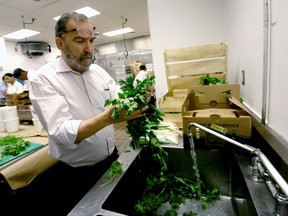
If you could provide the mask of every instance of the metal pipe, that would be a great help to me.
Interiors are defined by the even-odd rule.
[[[261,123],[265,125],[266,124],[268,96],[268,79],[270,68],[270,26],[271,28],[270,21],[270,0],[264,0],[263,11],[264,26],[263,39],[263,80],[262,99],[262,114]]]
[[[259,158],[263,165],[267,170],[269,174],[278,185],[286,196],[288,196],[288,185],[287,183],[275,168],[268,159],[260,150],[260,149],[255,148],[246,144],[243,144],[212,130],[201,125],[196,123],[190,123],[188,126],[188,135],[191,135],[193,138],[192,130],[192,126],[194,126],[199,128],[211,134],[241,148],[251,153],[256,155]]]
[[[203,126],[199,124],[195,123],[190,123],[188,126],[188,132],[191,132],[192,135],[192,130],[190,128],[193,126],[197,127],[205,131],[222,139],[233,144],[246,150],[250,152],[250,153],[254,153],[252,152],[257,151],[257,149],[251,146],[244,144],[241,143],[227,137],[214,131]]]

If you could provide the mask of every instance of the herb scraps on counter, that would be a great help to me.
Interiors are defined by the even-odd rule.
[[[11,156],[16,156],[27,149],[30,145],[30,143],[29,142],[24,140],[23,137],[21,137],[13,135],[9,135],[0,139],[0,148],[1,146],[0,155],[0,161],[4,156],[13,155]]]
[[[114,178],[109,181],[99,186],[102,187],[103,187],[107,185],[112,183],[115,179],[117,177],[122,173],[122,164],[118,161],[114,161],[111,165],[108,172],[105,176],[105,178]]]

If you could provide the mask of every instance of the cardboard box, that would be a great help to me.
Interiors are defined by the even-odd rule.
[[[8,107],[9,106],[18,106],[22,105],[20,106],[28,105],[30,104],[31,106],[31,102],[29,96],[29,92],[22,92],[24,93],[16,94],[7,94],[5,97],[5,101]]]
[[[140,71],[140,66],[144,63],[140,61],[132,61],[128,63],[131,65],[131,68],[133,75],[134,78]]]
[[[27,91],[24,92],[19,94],[7,94],[5,97],[5,98],[10,100],[21,99],[25,99],[29,98],[29,92]]]
[[[240,102],[240,89],[239,85],[229,85],[228,84],[224,85],[206,86],[193,87],[189,92],[186,97],[182,107],[183,129],[183,133],[187,135],[188,133],[188,125],[193,122],[198,123],[208,128],[213,129],[219,132],[225,132],[225,135],[232,136],[236,136],[244,138],[250,138],[251,136],[252,123],[251,122],[251,117],[248,112],[245,108]],[[200,129],[200,138],[206,138],[206,132]],[[192,132],[195,136],[195,128],[194,126]],[[229,91],[229,95],[225,94]],[[210,140],[209,142],[214,143]]]
[[[31,104],[31,103],[30,99],[24,99],[20,100],[16,99],[17,100],[11,100],[10,99],[6,100],[7,107],[8,106],[14,106],[27,105]]]
[[[175,123],[178,127],[182,129],[183,128],[182,117],[182,107],[185,97],[188,92],[188,89],[176,89],[174,90],[170,90],[161,98],[159,100],[158,104],[160,109],[164,112],[165,116],[162,117],[163,121]]]

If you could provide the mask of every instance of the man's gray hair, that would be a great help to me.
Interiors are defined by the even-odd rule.
[[[61,37],[61,36],[64,32],[66,29],[67,20],[72,19],[76,22],[80,22],[81,23],[85,21],[89,21],[89,19],[86,15],[82,14],[80,14],[76,12],[68,13],[69,12],[65,13],[58,19],[58,20],[55,27],[55,36],[57,37]]]

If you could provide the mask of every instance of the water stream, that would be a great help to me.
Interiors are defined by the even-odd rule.
[[[200,181],[200,176],[198,167],[197,162],[197,158],[195,150],[194,140],[193,139],[193,135],[191,134],[189,134],[189,138],[190,148],[191,149],[190,152],[192,158],[193,164],[193,170],[195,171],[195,175],[198,183],[199,179]]]
[[[191,134],[193,133],[189,134],[189,138],[190,148],[191,149],[190,152],[192,158],[193,164],[193,171],[195,172],[195,176],[197,181],[198,187],[199,188],[198,191],[198,196],[201,198],[202,197],[200,183],[200,175],[197,163],[197,158],[195,150],[194,140],[193,138],[193,134]]]

